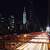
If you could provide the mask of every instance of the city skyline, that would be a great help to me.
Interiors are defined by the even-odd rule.
[[[29,20],[30,17],[30,12],[29,11],[30,11],[30,8],[32,12],[32,15],[31,16],[33,16],[31,17],[32,18],[31,20],[33,21],[29,21],[32,22],[32,25],[31,26],[33,26],[34,29],[34,26],[37,28],[35,25],[37,25],[43,28],[44,30],[47,25],[47,20],[49,20],[47,19],[49,16],[48,16],[48,6],[47,5],[48,5],[47,0],[45,1],[44,0],[40,1],[39,0],[37,1],[37,0],[22,0],[21,2],[20,0],[17,1],[14,1],[14,2],[13,1],[8,1],[8,2],[7,1],[6,2],[4,1],[4,3],[2,4],[2,1],[1,1],[1,6],[0,6],[1,8],[0,8],[0,13],[2,15],[3,18],[7,18],[5,20],[7,20],[7,24],[8,24],[9,20],[7,20],[9,18],[10,15],[14,15],[15,18],[15,26],[19,28],[19,26],[17,26],[19,24],[19,25],[22,24],[23,12],[24,11],[24,7],[26,7],[26,15],[27,15],[27,20]],[[34,26],[33,26],[33,23],[34,23]],[[15,29],[17,31],[17,28]],[[45,2],[45,3],[44,2]],[[6,24],[5,24],[6,25]],[[8,26],[8,25],[7,25]]]

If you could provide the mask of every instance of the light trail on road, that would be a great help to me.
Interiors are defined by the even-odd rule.
[[[48,50],[48,45],[47,42],[49,42],[49,40],[48,40],[48,36],[44,33],[44,34],[39,34],[38,36],[34,37],[30,41],[35,42],[35,43],[28,43],[28,42],[24,43],[24,44],[17,48],[17,50]],[[42,38],[42,39],[38,39],[38,38]],[[38,42],[41,42],[41,43],[38,43]],[[42,42],[44,42],[43,44]],[[34,39],[35,38],[35,39]],[[43,39],[44,38],[44,39]],[[46,43],[45,43],[46,42]]]
[[[16,49],[19,50],[48,50],[48,48],[47,44],[43,43],[45,44],[39,43],[41,44],[37,43],[27,43],[23,45]]]

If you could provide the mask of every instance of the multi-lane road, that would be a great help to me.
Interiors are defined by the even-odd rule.
[[[34,37],[30,40],[17,48],[17,50],[48,50],[48,44],[46,44],[50,41],[48,41],[48,37],[46,33],[41,33],[43,34],[40,34]]]
[[[48,50],[48,44],[44,43],[24,43],[24,44],[17,48],[17,50]]]
[[[5,37],[6,41],[5,43],[7,42],[8,44],[9,45],[5,44],[5,49],[6,48],[9,49],[10,47],[10,49],[23,50],[48,50],[48,41],[49,43],[48,33],[44,32],[34,32],[31,34],[27,34],[17,35],[16,38],[13,34],[13,37],[11,34],[10,38],[8,35],[8,38],[5,34],[4,39]],[[2,39],[2,38],[1,37],[1,39]],[[10,41],[12,42],[9,42]],[[50,48],[50,45],[49,46]]]

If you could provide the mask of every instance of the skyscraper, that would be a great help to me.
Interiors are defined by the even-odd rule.
[[[14,30],[15,26],[15,20],[14,22],[15,18],[13,15],[10,15],[8,19],[9,20],[9,24],[8,29],[10,33],[13,33],[15,29]]]
[[[6,16],[3,16],[3,13],[1,17],[0,15],[0,34],[4,34],[8,33],[8,21]]]
[[[23,17],[23,24],[26,24],[27,21],[26,16],[26,11],[24,6]]]

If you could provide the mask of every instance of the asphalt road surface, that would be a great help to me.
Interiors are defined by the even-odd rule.
[[[48,46],[45,42],[44,44],[40,43],[26,43],[21,46],[16,49],[18,50],[48,50]]]
[[[19,47],[17,48],[17,50],[48,50],[48,44],[47,43],[48,42],[48,36],[44,32],[43,34],[40,34],[35,37],[32,38],[30,41],[35,42],[35,43],[29,43],[27,42],[27,43],[25,43]],[[41,43],[38,43],[38,42],[41,42]],[[42,43],[43,41],[44,43]],[[41,38],[39,39],[39,38]],[[35,39],[34,39],[35,38]],[[45,42],[46,42],[46,43]]]

